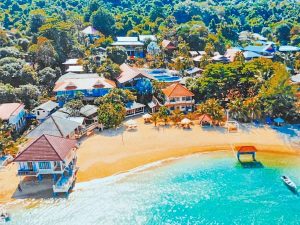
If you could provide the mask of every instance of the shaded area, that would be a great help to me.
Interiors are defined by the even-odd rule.
[[[260,168],[264,168],[264,165],[259,161],[239,161],[238,164],[241,165],[242,168],[247,169]]]

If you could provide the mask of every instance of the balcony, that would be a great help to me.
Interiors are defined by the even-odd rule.
[[[38,176],[39,172],[38,174],[38,171],[28,170],[18,170],[17,175],[20,176]]]
[[[77,174],[78,167],[74,167],[76,168],[71,168],[73,169],[70,175],[62,175],[55,185],[53,185],[53,192],[56,193],[65,193],[69,192],[69,191],[72,187],[76,179],[76,172]]]
[[[164,103],[168,105],[183,104],[195,104],[195,100],[184,100],[186,101],[181,100],[175,101],[177,100],[169,100],[171,101],[167,101]]]

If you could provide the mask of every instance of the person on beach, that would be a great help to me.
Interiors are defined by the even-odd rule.
[[[18,188],[19,192],[22,192],[22,189],[20,184],[18,184]]]

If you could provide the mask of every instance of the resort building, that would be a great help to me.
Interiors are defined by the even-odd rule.
[[[0,118],[3,122],[8,124],[12,126],[14,131],[15,131],[18,133],[22,131],[26,124],[26,120],[25,116],[26,116],[25,108],[24,104],[20,103],[2,103],[4,104],[0,104]]]
[[[145,105],[140,103],[134,102],[130,102],[126,104],[126,117],[129,117],[141,114],[143,114],[145,110]]]
[[[62,64],[64,65],[66,72],[71,66],[71,68],[75,66],[76,68],[76,66],[80,66],[79,61],[79,59],[75,58],[70,58],[72,59],[68,59],[63,63]]]
[[[126,64],[122,64],[120,67],[121,71],[121,73],[119,77],[117,77],[118,87],[122,88],[131,89],[137,89],[141,81],[142,83],[143,79],[147,79],[149,80],[154,79],[154,77],[144,71],[140,70],[136,68],[130,67],[130,66]]]
[[[138,37],[117,37],[117,41],[112,43],[111,45],[113,46],[120,47],[124,48],[129,58],[143,58],[144,56],[143,48],[144,44],[144,43],[138,40]]]
[[[108,93],[110,89],[115,88],[116,86],[115,82],[104,78],[95,73],[83,74],[67,73],[59,78],[56,83],[53,91],[56,95],[56,96],[61,107],[65,101],[71,99],[75,97],[77,93],[81,92],[84,96],[85,100],[92,100],[97,97],[100,97]]]
[[[155,35],[139,35],[139,41],[144,43],[148,41],[149,42],[157,42],[157,39]]]
[[[249,45],[242,50],[252,52],[261,55],[261,57],[273,59],[273,55],[276,50],[276,49],[275,45],[271,42],[266,44],[257,46]]]
[[[166,101],[164,105],[170,109],[171,111],[176,109],[182,111],[189,112],[193,111],[195,103],[194,98],[193,100],[194,94],[190,91],[184,86],[178,83],[175,83],[162,90],[166,98]]]
[[[53,186],[53,192],[57,193],[61,192],[66,193],[70,190],[74,183],[76,178],[76,172],[78,168],[76,166],[77,157],[76,155],[77,145],[77,141],[60,137],[48,135],[42,135],[32,142],[23,150],[17,155],[13,162],[16,162],[18,165],[18,176],[32,176],[37,177],[40,182],[45,175],[51,175],[55,183]]]
[[[59,108],[59,104],[50,100],[46,102],[33,109],[32,112],[35,116],[36,119],[41,121],[45,119],[53,113]]]
[[[30,139],[34,139],[41,136],[42,135],[50,135],[67,138],[74,139],[82,136],[82,131],[83,133],[85,128],[84,128],[81,122],[76,121],[68,118],[64,118],[64,117],[60,115],[59,117],[58,113],[60,113],[58,111],[52,115],[28,133],[26,137]]]

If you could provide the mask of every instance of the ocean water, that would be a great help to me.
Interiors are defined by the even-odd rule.
[[[211,153],[199,154],[165,162],[157,163],[150,166],[107,178],[84,183],[77,184],[75,189],[68,199],[63,198],[38,200],[17,200],[17,207],[11,208],[12,220],[6,224],[34,225],[36,224],[53,225],[63,224],[86,225],[92,224],[117,225],[145,224],[149,225],[172,224],[260,224],[300,224],[300,197],[291,192],[280,180],[282,174],[290,176],[296,183],[300,184],[300,164],[288,158],[266,156],[261,159],[258,153],[258,159],[262,162],[263,168],[243,168],[229,151],[219,153]]]

